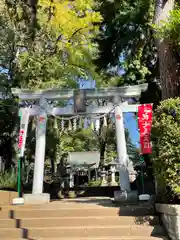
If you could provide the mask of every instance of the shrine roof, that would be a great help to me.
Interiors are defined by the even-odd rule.
[[[69,152],[68,155],[67,161],[69,165],[74,166],[82,166],[86,167],[97,168],[99,167],[100,157],[100,153],[96,151],[89,151],[87,152]]]

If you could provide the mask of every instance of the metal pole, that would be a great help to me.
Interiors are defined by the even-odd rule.
[[[141,166],[141,176],[142,190],[142,194],[146,193],[145,192],[144,183],[144,173],[143,166]]]
[[[21,159],[19,156],[18,163],[18,173],[17,184],[18,186],[17,185],[18,191],[18,196],[20,199],[21,195]]]
[[[47,115],[45,109],[46,99],[43,97],[41,97],[40,102],[40,110],[37,122],[36,137],[36,141],[35,160],[34,170],[33,183],[33,188],[32,193],[35,194],[41,194],[43,193],[43,189],[44,169],[45,154],[46,140],[46,131]]]
[[[128,167],[128,158],[126,144],[124,126],[123,119],[123,115],[121,107],[118,104],[115,108],[115,114],[116,132],[117,148],[118,160],[119,166],[119,170],[120,178],[119,176],[121,189],[123,191],[130,192],[131,189],[130,188],[129,175],[127,167]]]
[[[20,199],[21,195],[21,177],[22,173],[21,172],[22,164],[22,160],[24,156],[25,147],[27,134],[28,127],[29,115],[29,109],[25,108],[19,112],[20,119],[20,123],[19,140],[18,146],[19,150],[18,166],[17,189],[18,187],[18,196]]]

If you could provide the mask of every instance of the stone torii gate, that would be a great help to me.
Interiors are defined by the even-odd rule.
[[[120,178],[120,182],[121,190],[127,193],[131,192],[130,191],[130,186],[128,168],[128,157],[127,153],[125,136],[123,118],[123,113],[128,112],[137,112],[139,104],[133,104],[129,105],[127,100],[133,97],[137,98],[142,94],[140,93],[147,89],[147,84],[141,84],[132,86],[112,88],[96,89],[88,89],[82,90],[84,94],[84,98],[87,100],[106,99],[110,102],[105,106],[97,107],[88,106],[83,109],[81,104],[82,100],[81,95],[79,95],[80,102],[80,106],[81,110],[79,112],[75,111],[73,106],[59,107],[50,107],[47,101],[56,101],[73,99],[76,90],[66,89],[65,90],[59,89],[46,90],[34,91],[23,89],[12,89],[12,92],[14,95],[19,97],[20,101],[38,101],[40,105],[31,107],[29,110],[29,116],[39,116],[36,131],[36,140],[35,161],[32,194],[24,195],[24,200],[29,203],[34,202],[38,203],[43,202],[49,202],[49,195],[43,192],[44,166],[45,157],[46,135],[46,124],[48,115],[61,116],[83,115],[102,114],[108,113],[113,111],[115,115],[116,134],[117,144],[117,151],[119,168]],[[42,123],[39,119],[43,119],[43,128]],[[20,111],[24,110],[20,107]],[[122,103],[122,99],[124,100]]]

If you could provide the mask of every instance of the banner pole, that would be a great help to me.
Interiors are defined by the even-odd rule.
[[[19,154],[17,163],[18,167],[17,186],[18,196],[20,199],[21,195],[21,165],[22,159],[24,155],[25,146],[27,133],[29,117],[29,109],[27,108],[25,108],[19,112],[20,122],[19,140],[18,145],[19,150]]]
[[[19,155],[18,164],[18,178],[17,180],[18,194],[19,199],[21,196],[21,159]]]
[[[145,191],[144,186],[144,174],[143,167],[142,165],[141,172],[141,177],[142,189],[142,193],[143,195]]]

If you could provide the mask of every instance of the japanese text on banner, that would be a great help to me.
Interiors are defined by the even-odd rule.
[[[138,122],[140,134],[141,154],[148,154],[152,153],[152,148],[150,138],[152,123],[152,104],[146,104],[144,105],[140,105],[138,108]]]

